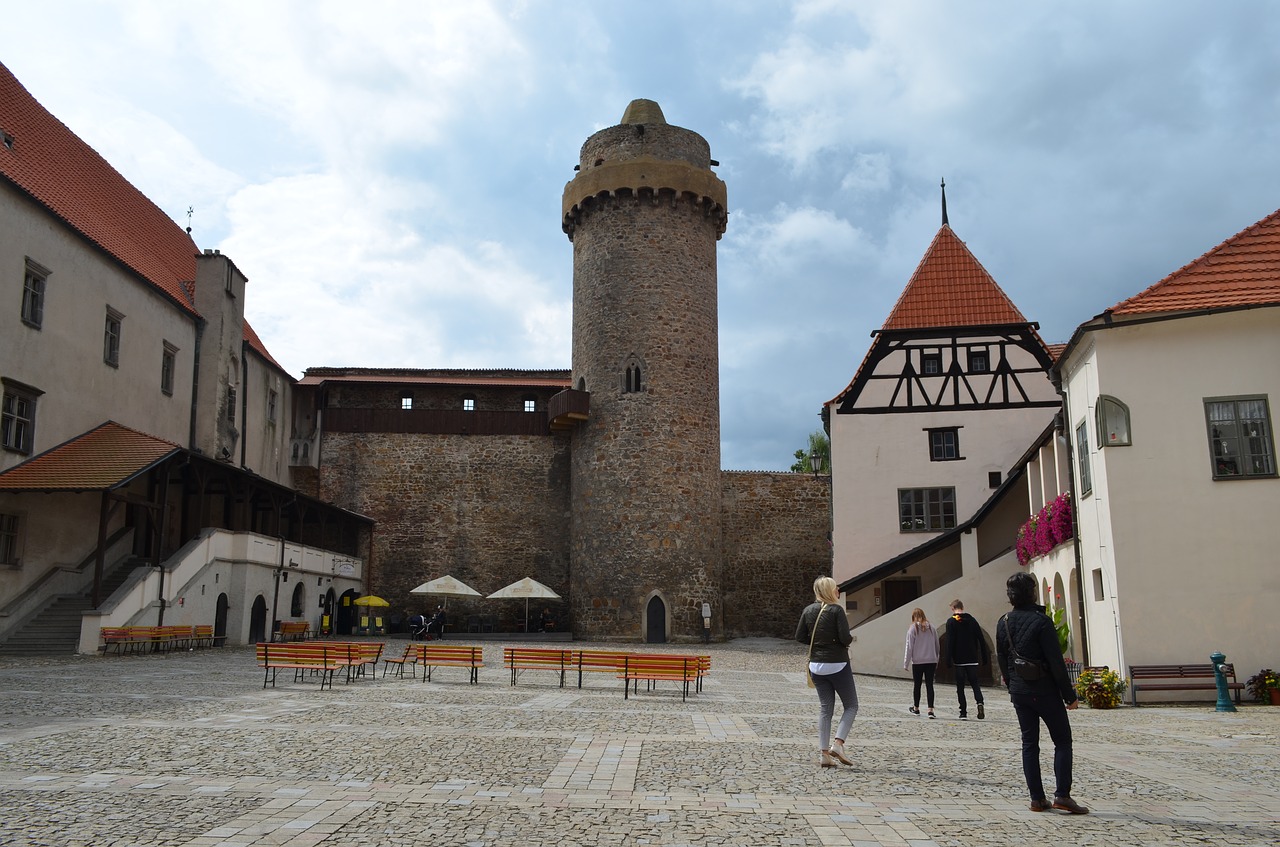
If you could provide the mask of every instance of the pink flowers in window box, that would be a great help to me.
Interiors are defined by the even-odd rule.
[[[1018,531],[1015,548],[1019,563],[1025,565],[1033,558],[1046,554],[1060,544],[1074,537],[1074,524],[1070,493],[1065,491],[1027,521]]]

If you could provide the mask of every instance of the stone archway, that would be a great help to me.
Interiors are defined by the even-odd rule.
[[[645,643],[667,643],[667,626],[668,612],[667,605],[660,595],[656,592],[646,601],[645,614]]]
[[[225,645],[227,636],[229,601],[226,593],[220,593],[216,601],[213,635],[213,646],[220,647]]]
[[[251,607],[249,634],[249,643],[265,642],[267,638],[267,606],[264,597],[260,594],[255,597]]]

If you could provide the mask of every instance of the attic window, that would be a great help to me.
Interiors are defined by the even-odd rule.
[[[0,130],[0,143],[3,143],[4,147],[10,150],[14,148],[15,141],[14,136],[7,132]]]

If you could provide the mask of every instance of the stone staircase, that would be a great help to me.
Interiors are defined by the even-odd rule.
[[[82,614],[92,608],[90,590],[83,595],[62,595],[54,599],[0,646],[0,656],[70,655],[77,651],[80,637]],[[146,564],[143,559],[131,558],[123,562],[103,579],[102,596],[107,598],[122,585],[136,566]]]

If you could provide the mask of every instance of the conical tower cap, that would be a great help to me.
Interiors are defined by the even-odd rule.
[[[627,107],[621,121],[622,125],[663,124],[667,123],[660,106],[656,101],[645,99],[634,99]]]

